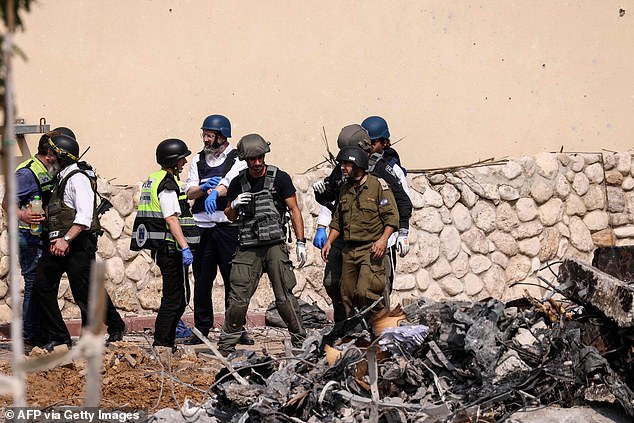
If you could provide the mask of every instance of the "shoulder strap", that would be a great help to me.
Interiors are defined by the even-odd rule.
[[[238,153],[237,149],[233,149],[228,153],[224,162],[224,165],[222,175],[225,176],[229,171],[235,162],[237,157]]]
[[[161,182],[159,182],[159,186],[157,188],[157,194],[164,190],[172,190],[177,192],[178,193],[180,189],[180,188],[173,175],[168,172],[167,172],[165,176]]]
[[[205,155],[204,150],[201,150],[199,153],[199,159],[197,163],[197,168],[199,179],[201,174],[203,174],[205,165],[206,163],[205,159]]]
[[[273,187],[274,182],[277,172],[278,168],[272,165],[268,165],[266,171],[264,185],[264,189],[269,190]]]
[[[379,177],[377,178],[381,186],[384,191],[389,189],[389,186],[387,182],[382,178]]]
[[[247,173],[247,169],[243,169],[239,174],[240,182],[241,184],[242,192],[249,192],[251,188],[251,186],[248,180],[246,175]]]
[[[80,169],[76,169],[72,171],[57,183],[57,189],[63,194],[65,191],[65,187],[69,179],[76,174],[81,173],[85,175],[89,180],[91,179],[89,175],[87,173]],[[91,182],[91,188],[93,185],[91,180]],[[94,187],[92,191],[95,191]]]

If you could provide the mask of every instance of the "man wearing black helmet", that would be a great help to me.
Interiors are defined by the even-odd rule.
[[[239,159],[247,161],[248,169],[243,171],[230,184],[227,196],[229,202],[225,210],[226,218],[239,224],[240,244],[233,259],[231,268],[229,302],[225,315],[225,321],[218,344],[219,351],[226,356],[234,351],[244,328],[249,303],[258,285],[259,280],[263,272],[267,272],[275,297],[277,310],[289,329],[293,346],[300,347],[306,334],[303,324],[298,302],[292,291],[296,284],[286,241],[286,211],[288,210],[296,238],[296,251],[300,269],[305,264],[307,256],[302,215],[297,202],[296,191],[289,175],[276,167],[265,163],[265,154],[270,151],[269,143],[257,134],[251,134],[243,137],[237,145]]]
[[[156,161],[162,167],[159,171],[152,173],[142,186],[137,213],[134,223],[130,249],[136,251],[143,249],[150,250],[152,257],[160,268],[163,281],[161,304],[155,321],[154,346],[175,348],[176,328],[189,300],[188,266],[193,262],[193,251],[200,240],[199,231],[194,222],[185,193],[181,190],[179,176],[191,152],[182,140],[172,138],[160,142],[156,150]]]
[[[317,220],[318,228],[312,243],[321,249],[327,240],[326,229],[331,220],[332,211],[336,208],[341,185],[344,179],[341,167],[337,165],[329,176],[323,180],[317,181],[314,185],[315,198],[322,205]],[[332,245],[324,273],[324,286],[333,303],[334,322],[338,322],[346,318],[340,294],[341,260],[341,253],[343,246],[343,241],[340,236]],[[412,211],[412,203],[407,193],[393,172],[388,172],[384,162],[370,168],[370,157],[368,163],[368,173],[385,181],[390,188],[395,198],[399,219],[399,231],[407,232]],[[349,146],[358,146],[370,155],[372,142],[366,129],[357,124],[346,125],[341,131],[337,140],[338,147],[342,149]],[[391,248],[388,248],[388,253],[385,257],[385,269],[387,284],[384,299],[385,303],[389,308],[389,299],[395,268],[392,261]],[[389,238],[388,247],[392,246],[396,240],[396,233]]]
[[[40,332],[48,335],[49,341],[44,347],[50,351],[57,345],[71,345],[71,340],[57,303],[57,297],[61,276],[66,272],[74,299],[81,311],[83,324],[87,325],[87,313],[90,270],[97,248],[97,236],[101,229],[97,214],[97,203],[96,178],[91,167],[83,162],[78,163],[79,153],[79,145],[73,137],[62,131],[47,133],[49,147],[55,155],[60,166],[56,182],[52,190],[47,210],[47,217],[49,232],[49,243],[37,268],[34,286],[34,291],[41,314],[41,323]],[[106,292],[106,322],[108,326],[109,342],[122,340],[125,325]]]
[[[349,318],[355,311],[369,306],[385,293],[386,281],[384,258],[389,237],[399,227],[399,217],[394,196],[388,184],[383,180],[367,173],[368,163],[368,154],[358,146],[349,146],[341,149],[337,157],[345,181],[341,188],[337,205],[330,223],[330,232],[321,253],[323,260],[328,261],[329,254],[336,239],[342,236],[345,243],[343,249],[341,282],[341,296],[346,315]],[[383,308],[385,303],[380,303],[372,310],[375,312]]]
[[[201,229],[201,241],[194,258],[194,319],[195,325],[203,335],[207,336],[214,323],[212,292],[213,283],[219,269],[224,283],[224,301],[226,309],[229,296],[231,261],[238,246],[238,227],[236,223],[230,222],[224,214],[224,210],[227,204],[226,194],[230,181],[247,166],[243,160],[237,160],[237,150],[227,142],[231,135],[231,125],[229,119],[223,115],[213,114],[203,120],[201,137],[203,141],[203,150],[193,158],[186,183],[186,191],[189,199],[194,201],[192,211],[196,225]],[[183,341],[185,345],[201,344],[203,340],[193,335]],[[254,341],[244,331],[239,343],[253,345]]]

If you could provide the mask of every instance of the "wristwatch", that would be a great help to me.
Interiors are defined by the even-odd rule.
[[[70,243],[71,239],[68,235],[64,235],[63,239],[68,243]]]

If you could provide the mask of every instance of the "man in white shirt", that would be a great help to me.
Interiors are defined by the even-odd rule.
[[[45,246],[42,258],[38,264],[34,284],[34,293],[41,311],[40,333],[48,335],[50,341],[43,347],[51,351],[55,346],[65,344],[71,347],[71,339],[58,306],[57,297],[61,278],[63,273],[67,274],[74,299],[81,311],[82,325],[89,324],[87,314],[90,279],[90,269],[97,250],[97,236],[102,232],[97,215],[96,192],[96,178],[91,167],[84,162],[78,163],[79,146],[76,140],[70,136],[59,132],[51,132],[49,136],[49,146],[56,156],[61,169],[56,183],[52,190],[47,210],[47,219],[49,227],[49,244]],[[105,293],[107,310],[105,319],[109,335],[108,342],[120,341],[123,337],[125,325],[107,293]]]
[[[189,199],[194,201],[192,208],[195,223],[201,230],[201,241],[194,257],[194,319],[196,328],[206,337],[214,323],[212,292],[213,284],[219,269],[224,283],[224,302],[226,307],[229,296],[231,262],[238,246],[238,224],[229,221],[224,213],[227,203],[225,195],[230,182],[241,170],[246,168],[246,162],[237,158],[237,150],[227,142],[231,135],[231,125],[229,119],[222,115],[215,114],[205,117],[201,129],[201,136],[204,148],[193,158],[186,184],[185,190]],[[250,345],[255,342],[244,331],[241,336],[240,343]],[[204,342],[196,336],[192,336],[184,341],[188,346]]]

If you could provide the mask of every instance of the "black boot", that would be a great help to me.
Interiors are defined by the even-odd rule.
[[[203,341],[195,335],[191,335],[190,337],[186,338],[185,339],[183,342],[184,345],[198,345],[203,344]]]
[[[255,342],[248,334],[246,330],[244,331],[243,331],[238,342],[239,344],[244,345],[253,345],[256,343]]]
[[[123,330],[117,331],[110,332],[105,344],[108,345],[113,342],[117,342],[122,341],[125,333],[125,328]]]

